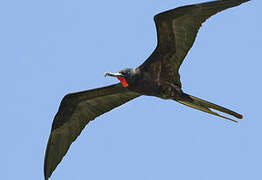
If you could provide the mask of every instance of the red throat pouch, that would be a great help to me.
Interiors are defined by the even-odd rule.
[[[125,81],[127,80],[123,77],[117,77],[117,79],[121,82],[124,87],[128,87],[130,85]]]

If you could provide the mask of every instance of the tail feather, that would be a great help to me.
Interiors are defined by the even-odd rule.
[[[175,100],[178,101],[180,103],[190,107],[193,108],[197,109],[201,111],[215,115],[232,121],[237,123],[238,121],[235,120],[222,115],[215,112],[211,110],[211,109],[219,111],[233,116],[237,118],[242,119],[243,117],[242,115],[228,109],[218,105],[212,103],[198,98],[190,95],[185,94],[185,96],[188,98],[183,98],[179,100]]]

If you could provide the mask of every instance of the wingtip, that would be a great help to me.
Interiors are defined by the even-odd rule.
[[[49,179],[49,177],[46,172],[45,170],[44,173],[44,179],[47,180]]]
[[[44,170],[44,179],[46,180],[50,179],[49,178]]]

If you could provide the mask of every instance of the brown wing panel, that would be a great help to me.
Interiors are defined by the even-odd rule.
[[[88,122],[92,120],[98,116],[115,108],[139,96],[139,94],[130,91],[118,84],[110,86],[81,92],[69,94],[64,97],[59,108],[58,112],[55,117],[53,123],[51,132],[46,150],[44,168],[45,178],[48,179],[56,167],[60,162],[68,150],[73,141],[77,138]]]
[[[177,84],[180,84],[179,76],[178,72],[179,68],[188,52],[192,46],[194,42],[199,29],[202,23],[207,19],[213,15],[221,11],[241,4],[250,0],[219,0],[210,2],[180,7],[158,14],[154,18],[157,30],[158,42],[157,47],[151,56],[138,68],[150,70],[150,67],[154,66],[153,64],[160,60],[162,69],[161,76],[164,79]]]

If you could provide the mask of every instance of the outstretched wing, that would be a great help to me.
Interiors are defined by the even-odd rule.
[[[156,15],[154,18],[157,30],[158,42],[157,46],[155,50],[152,54],[139,68],[156,74],[158,73],[153,71],[161,71],[161,78],[170,82],[176,83],[181,86],[178,70],[188,52],[192,46],[195,40],[197,33],[203,22],[213,15],[225,9],[240,5],[241,4],[250,0],[218,0],[215,1],[191,5],[179,7]],[[156,66],[161,67],[161,69],[154,67]]]
[[[60,162],[72,143],[80,134],[89,121],[93,120],[98,116],[111,110],[139,96],[140,94],[132,92],[125,88],[119,83],[114,85],[86,91],[74,93],[69,94],[64,97],[61,103],[58,111],[55,117],[53,122],[50,136],[48,142],[46,150],[44,166],[44,171],[45,179],[49,178],[56,167]]]

